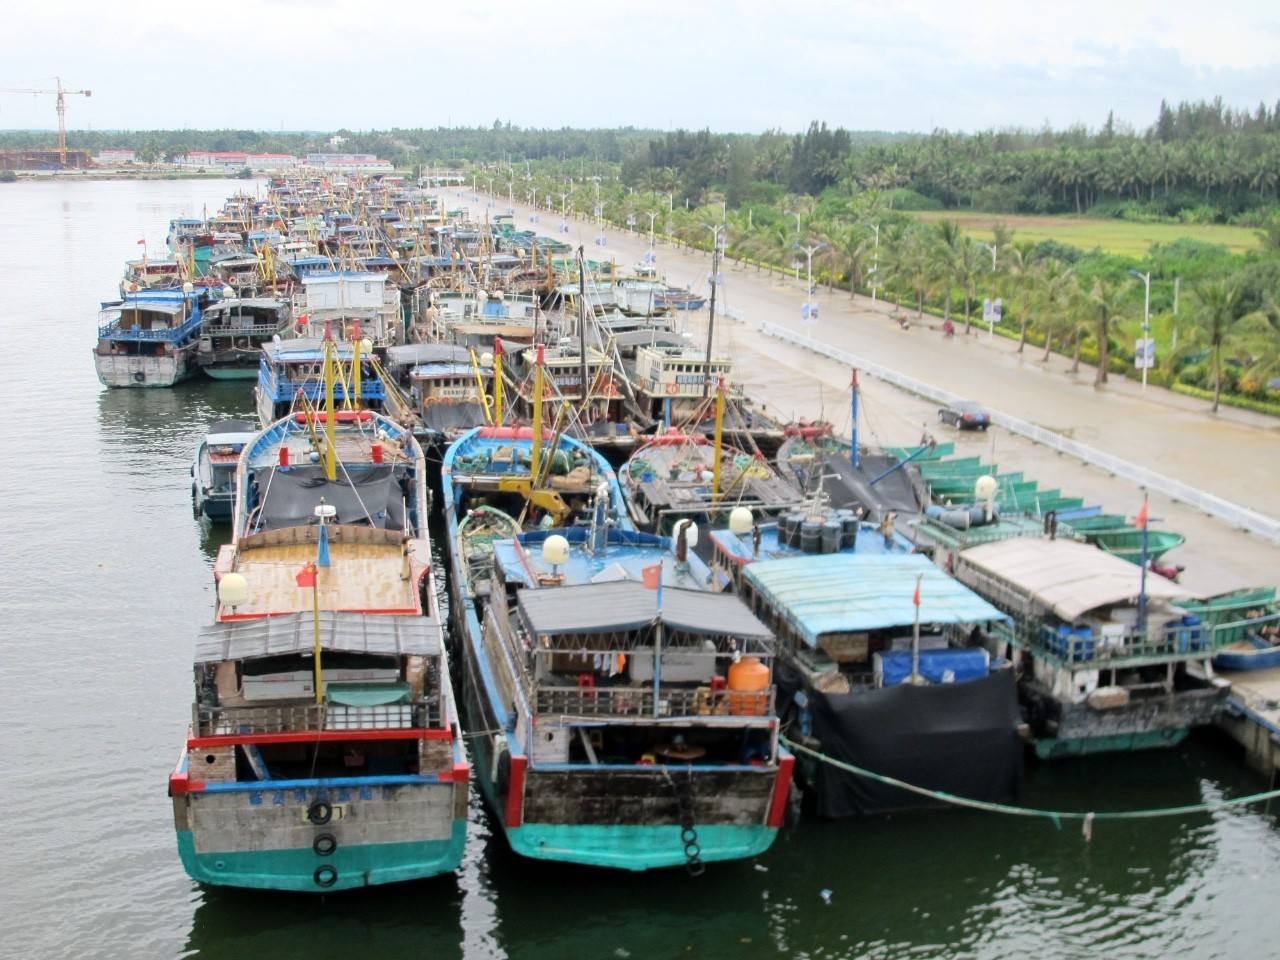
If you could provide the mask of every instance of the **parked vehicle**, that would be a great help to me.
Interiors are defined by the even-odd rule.
[[[982,405],[971,401],[958,401],[939,409],[938,418],[942,423],[954,425],[958,429],[973,429],[985,431],[990,424],[990,414]]]

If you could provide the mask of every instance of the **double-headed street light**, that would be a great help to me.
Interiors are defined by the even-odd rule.
[[[1150,325],[1149,321],[1150,305],[1150,284],[1151,276],[1150,272],[1144,273],[1132,268],[1127,272],[1136,278],[1143,280],[1145,288],[1143,328],[1142,329],[1142,351],[1140,356],[1135,358],[1139,362],[1142,372],[1142,385],[1144,392],[1147,384],[1147,371],[1154,361],[1153,343],[1150,338]]]
[[[992,261],[992,270],[994,274],[996,269],[997,245],[989,244],[983,242],[979,245],[991,252]]]
[[[826,248],[828,244],[824,242],[806,247],[795,243],[795,248],[806,253],[807,261],[807,280],[806,301],[802,309],[802,317],[806,319],[816,319],[817,312],[812,302],[812,255],[819,250]]]

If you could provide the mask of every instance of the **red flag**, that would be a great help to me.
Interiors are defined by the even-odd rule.
[[[920,581],[917,579],[913,595],[913,604],[917,607],[919,607],[921,602],[920,597]]]
[[[317,567],[314,562],[310,562],[304,566],[300,572],[295,575],[295,580],[298,587],[309,587],[314,588],[317,583]]]
[[[1135,526],[1139,529],[1145,529],[1148,521],[1148,504],[1145,498],[1135,520]]]
[[[138,240],[136,245],[145,245],[146,242],[144,237],[144,239],[142,239]]]

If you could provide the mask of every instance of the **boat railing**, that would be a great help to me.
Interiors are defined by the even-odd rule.
[[[327,703],[321,704],[264,704],[249,706],[213,706],[198,703],[193,706],[193,729],[198,737],[380,729],[439,729],[443,727],[443,713],[438,697],[433,696],[409,702],[358,707]]]
[[[126,326],[122,324],[119,315],[115,313],[102,314],[98,328],[98,339],[125,339],[143,341],[178,341],[187,339],[197,331],[202,321],[198,312],[179,324],[158,328],[144,328],[135,324]]]
[[[201,330],[202,337],[234,337],[269,338],[281,330],[281,325],[278,321],[264,324],[256,324],[249,326],[235,326],[228,324],[205,324]]]
[[[1033,626],[1024,621],[1022,625],[994,624],[991,632],[999,639],[1005,639],[1030,650],[1038,657],[1074,669],[1119,669],[1207,657],[1211,650],[1211,631],[1205,626],[1177,621],[1143,630],[1131,628],[1113,632],[1101,632],[1087,626],[1037,624]]]
[[[549,686],[541,683],[535,692],[534,709],[538,716],[621,717],[631,719],[713,716],[771,717],[775,715],[776,692],[774,687],[749,692],[714,689],[706,686],[660,688],[656,696],[651,686]]]

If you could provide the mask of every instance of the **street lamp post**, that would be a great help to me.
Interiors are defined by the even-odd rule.
[[[828,246],[825,242],[809,246],[802,246],[797,243],[795,248],[806,253],[807,261],[807,277],[806,300],[802,313],[803,317],[807,319],[814,317],[815,313],[812,302],[812,257],[814,253]]]
[[[876,297],[876,291],[878,283],[878,262],[879,234],[880,228],[878,223],[872,223],[863,221],[862,224],[873,229],[874,233],[874,258],[873,267],[870,273],[877,275],[871,284],[871,298],[874,304]]]
[[[1143,392],[1147,385],[1147,371],[1153,359],[1152,343],[1150,339],[1150,325],[1149,321],[1150,307],[1150,272],[1143,273],[1131,268],[1128,274],[1143,280],[1145,289],[1144,304],[1144,315],[1142,333],[1142,352],[1141,357],[1142,383]]]
[[[984,248],[990,251],[992,258],[992,272],[994,273],[996,269],[997,245],[983,243],[979,244]]]

